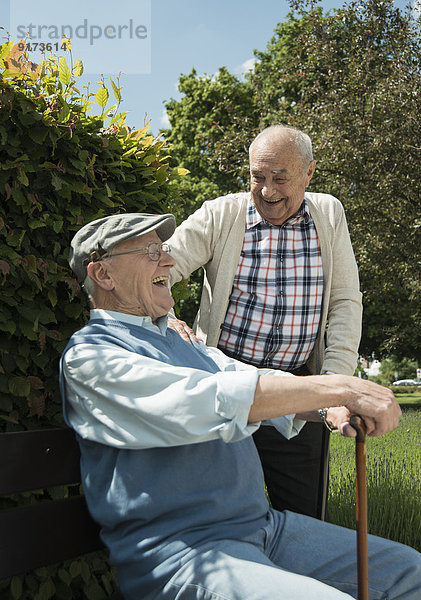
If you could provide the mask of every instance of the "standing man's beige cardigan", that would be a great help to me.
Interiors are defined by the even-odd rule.
[[[217,346],[228,304],[244,238],[247,203],[251,193],[237,193],[206,202],[180,226],[168,241],[171,247],[171,252],[178,264],[172,269],[170,285],[186,278],[193,272],[203,266],[204,270],[204,282],[199,311],[195,323],[195,330],[198,336],[211,346]],[[307,363],[312,373],[329,372],[352,375],[356,369],[361,331],[362,305],[358,274],[343,207],[337,199],[331,195],[306,192],[305,196],[318,234],[324,275],[323,309],[315,347]]]

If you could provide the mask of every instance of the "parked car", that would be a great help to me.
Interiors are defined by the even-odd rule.
[[[417,386],[421,385],[421,380],[403,379],[404,380],[400,380],[394,381],[392,385],[397,386]]]

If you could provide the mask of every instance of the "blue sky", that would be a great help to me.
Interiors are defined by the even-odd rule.
[[[120,109],[129,112],[127,123],[133,127],[142,127],[145,119],[151,119],[152,132],[156,134],[165,123],[164,102],[180,96],[177,90],[178,79],[181,73],[189,73],[194,67],[199,75],[214,74],[222,65],[240,76],[250,64],[254,49],[264,50],[277,23],[284,20],[289,10],[287,0],[117,0],[88,1],[79,0],[63,3],[56,0],[0,0],[0,23],[16,40],[18,26],[27,28],[32,25],[33,42],[56,42],[55,33],[66,23],[74,32],[79,25],[79,38],[72,38],[74,60],[82,59],[89,72],[83,76],[82,85],[92,81],[92,91],[96,91],[100,72],[107,73],[111,68],[113,80],[119,69],[123,71],[120,81],[123,99]],[[325,0],[320,4],[327,9],[342,7],[344,0]],[[395,4],[403,8],[406,0],[396,0]]]

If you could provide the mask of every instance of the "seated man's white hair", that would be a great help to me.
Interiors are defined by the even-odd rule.
[[[95,289],[95,284],[89,275],[87,275],[82,284],[82,288],[88,297],[89,300],[92,304],[94,295]]]

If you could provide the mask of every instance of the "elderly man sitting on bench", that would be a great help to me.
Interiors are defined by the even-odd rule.
[[[167,314],[174,304],[166,282],[173,263],[166,241],[176,228],[173,215],[135,214],[113,215],[85,225],[73,238],[69,262],[90,297],[92,307],[89,323],[71,337],[61,359],[61,384],[66,422],[76,431],[82,454],[82,479],[89,510],[102,529],[102,535],[118,574],[122,592],[127,600],[290,600],[336,600],[357,597],[355,532],[291,512],[279,512],[268,507],[261,466],[251,435],[269,419],[288,439],[297,433],[305,420],[320,419],[318,409],[327,409],[326,419],[348,437],[356,434],[349,422],[350,414],[362,415],[369,435],[381,435],[396,427],[401,413],[392,393],[379,385],[353,377],[338,375],[299,377],[245,365],[199,343],[189,344],[167,326]],[[411,548],[376,537],[369,537],[370,599],[415,600],[421,598],[421,555]]]

